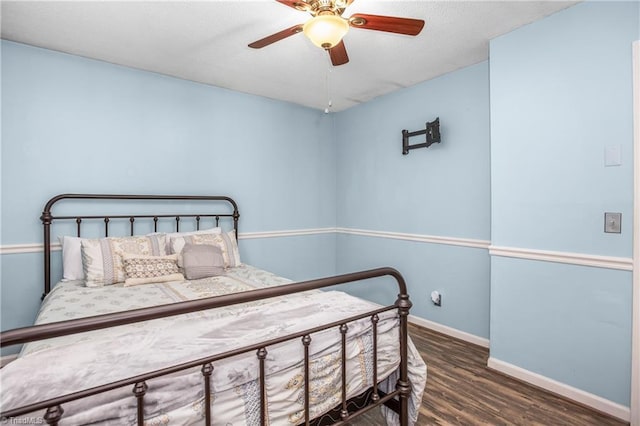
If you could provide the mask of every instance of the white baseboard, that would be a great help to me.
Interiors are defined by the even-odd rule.
[[[0,357],[0,368],[2,368],[11,362],[15,360],[18,356],[18,354],[11,354],[13,355],[8,355]]]
[[[631,413],[630,408],[585,391],[576,388],[503,361],[490,357],[487,364],[488,367],[499,372],[531,384],[535,386],[572,400],[601,412],[612,416],[627,422],[629,422]]]
[[[458,339],[477,345],[487,348],[489,347],[489,339],[484,338],[447,326],[428,320],[413,315],[409,315],[408,320],[411,323]]]

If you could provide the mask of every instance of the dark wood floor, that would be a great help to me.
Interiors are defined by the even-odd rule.
[[[600,426],[629,424],[599,413],[486,368],[488,349],[455,339],[411,324],[409,331],[414,342],[428,366],[428,375],[418,425],[545,425],[580,426],[595,425]]]
[[[628,424],[496,372],[485,367],[489,354],[487,349],[411,324],[408,332],[428,367],[427,382],[422,401],[417,426],[435,425],[450,426],[458,425],[465,426],[487,425],[524,426],[623,426]],[[372,410],[352,421],[351,426],[384,426],[385,422],[379,412]]]

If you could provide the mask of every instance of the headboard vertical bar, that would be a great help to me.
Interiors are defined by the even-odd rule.
[[[81,237],[81,226],[82,218],[78,217],[77,219],[76,217],[77,231],[77,237]]]
[[[44,259],[44,291],[41,297],[41,301],[49,293],[51,285],[51,279],[50,256],[51,252],[50,247],[50,227],[52,219],[50,211],[46,207],[42,214],[41,218],[40,218],[43,224],[43,228],[44,236],[43,234],[44,243],[43,241]]]
[[[153,219],[154,223],[154,232],[157,232],[158,217],[156,216],[155,215]]]
[[[135,219],[134,217],[130,217],[129,222],[130,220],[130,235],[133,236],[134,234],[134,223]]]
[[[105,226],[105,237],[108,237],[109,235],[109,227],[108,227],[110,219],[108,218],[110,217],[106,217],[104,218]]]
[[[234,228],[235,232],[236,240],[238,240],[238,225],[239,213],[234,203],[233,221],[234,219]]]
[[[200,216],[198,216],[200,215],[196,216],[196,230],[200,230]]]
[[[179,226],[180,220],[180,216],[176,216],[176,232],[179,232]]]

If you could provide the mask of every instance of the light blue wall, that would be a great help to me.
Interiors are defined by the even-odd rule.
[[[368,102],[340,113],[335,118],[338,186],[337,197],[337,222],[339,227],[486,240],[490,239],[490,158],[488,62],[478,64]],[[396,266],[406,276],[414,304],[412,314],[485,338],[489,338],[489,257],[486,249],[469,248],[349,235],[339,235],[337,251],[337,267],[339,272],[384,265]],[[412,150],[408,155],[402,155],[402,130],[416,131],[425,128],[425,123],[440,116],[442,142],[429,148]],[[442,307],[432,305],[428,296],[434,289],[444,294]],[[383,302],[383,295],[366,291],[358,294]],[[411,144],[424,142],[424,136],[409,139]]]
[[[631,256],[632,194],[632,137],[631,42],[638,38],[638,2],[587,2],[491,41],[492,191],[492,237],[494,244],[619,256]],[[622,235],[603,234],[604,211],[622,212]],[[622,166],[604,167],[604,148],[613,145],[622,145]]]
[[[500,246],[630,257],[632,249],[632,41],[639,38],[639,4],[635,2],[585,2],[496,39],[490,43],[491,131],[492,244]],[[627,272],[494,257],[491,264],[491,356],[498,359],[625,405],[629,404],[631,318],[631,274]],[[604,234],[604,211],[622,212],[622,234]],[[619,145],[622,151],[622,166],[604,167],[605,147]]]
[[[495,358],[627,406],[629,402],[631,351],[631,272],[527,260],[496,257],[492,259],[491,316],[491,357]]]
[[[396,268],[405,278],[412,303],[411,314],[476,336],[489,338],[489,279],[490,269],[489,255],[487,249],[482,249],[379,238],[340,234],[337,239],[338,271],[343,273],[386,266]],[[347,287],[350,293],[385,305],[393,303],[398,293],[397,287],[393,285],[377,285],[367,284]],[[430,302],[430,292],[437,289],[442,295],[442,307],[437,307]]]
[[[39,241],[38,215],[48,197],[61,192],[113,191],[212,194],[225,193],[235,197],[241,208],[243,232],[333,226],[335,221],[335,169],[330,117],[316,110],[169,77],[4,41],[2,45],[2,133],[3,221],[12,225],[3,227],[2,245]]]
[[[335,257],[336,235],[332,233],[274,238],[241,239],[239,243],[242,251],[242,261],[251,265],[264,269],[293,280],[298,281],[324,277],[335,274]]]
[[[45,201],[62,192],[205,194],[228,194],[238,202],[241,215],[240,232],[335,227],[335,156],[331,117],[312,109],[119,66],[2,40],[2,245],[37,243],[42,241],[39,217]],[[335,273],[335,235],[240,241],[240,249],[245,260],[288,277],[302,279]],[[2,255],[1,316],[2,330],[32,324],[42,289],[41,254]]]

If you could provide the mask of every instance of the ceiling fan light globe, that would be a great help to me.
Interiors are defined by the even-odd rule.
[[[304,24],[303,29],[304,34],[317,46],[324,49],[330,49],[339,43],[349,30],[349,22],[340,16],[332,15],[318,15],[309,20]]]

